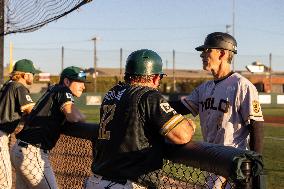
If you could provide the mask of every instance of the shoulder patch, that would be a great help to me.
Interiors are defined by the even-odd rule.
[[[159,104],[161,105],[160,106],[163,111],[167,113],[172,112],[176,113],[176,111],[170,106],[168,102],[164,102]]]
[[[33,101],[30,95],[26,95],[26,100],[30,102],[34,102]]]
[[[71,99],[72,102],[74,102],[74,99],[72,94],[67,92],[66,93],[66,98]]]
[[[260,111],[260,105],[258,101],[254,100],[253,102],[252,100],[252,104],[254,113],[259,113]]]

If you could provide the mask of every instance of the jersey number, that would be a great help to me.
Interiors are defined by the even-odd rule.
[[[100,122],[100,126],[98,139],[104,139],[109,140],[110,138],[110,131],[107,131],[106,128],[107,125],[113,118],[116,106],[115,104],[113,105],[105,105],[101,108],[103,108],[103,114]]]

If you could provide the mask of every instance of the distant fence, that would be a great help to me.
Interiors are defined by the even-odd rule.
[[[261,106],[265,108],[266,107],[274,108],[279,107],[284,107],[284,95],[282,94],[270,94],[260,93],[259,97]],[[82,97],[76,100],[76,101],[80,107],[81,106],[100,105],[102,100],[104,96],[104,93],[96,93],[98,94],[90,93],[85,93],[81,96]],[[168,100],[178,100],[183,97],[187,96],[190,93],[176,93],[168,94],[170,93],[166,93],[162,95]],[[38,95],[33,95],[36,96]]]
[[[79,49],[64,47],[64,54],[61,47],[55,48],[46,48],[44,44],[40,44],[36,47],[18,46],[14,45],[15,60],[19,59],[22,57],[28,57],[35,62],[36,66],[40,67],[43,72],[48,72],[56,74],[60,74],[62,63],[61,58],[63,57],[64,67],[71,66],[77,66],[85,68],[94,68],[94,55],[93,42],[90,37],[90,40],[74,41],[74,43],[91,47],[87,49],[77,48]],[[175,69],[198,70],[202,69],[202,62],[200,56],[200,52],[198,52],[193,49],[186,51],[175,49],[175,56],[174,58],[172,48],[167,50],[161,51],[157,50],[157,52],[161,57],[163,61],[163,67],[166,69],[172,69],[175,62]],[[124,69],[126,59],[129,54],[138,49],[122,49],[122,56],[120,53],[120,48],[114,49],[103,49],[97,48],[97,67],[119,68],[121,64]],[[261,55],[247,55],[238,54],[235,57],[235,70],[246,70],[246,66],[257,60],[267,66],[269,66],[269,53]],[[272,70],[284,70],[283,62],[284,56],[282,55],[273,55],[272,59],[273,61],[273,65],[278,65],[278,67],[273,67]],[[4,51],[6,56],[4,56],[5,60],[5,64],[9,62],[9,47],[7,46]],[[122,62],[120,63],[120,58],[122,58]],[[146,44],[144,48],[148,48]]]

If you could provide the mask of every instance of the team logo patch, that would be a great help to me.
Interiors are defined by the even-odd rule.
[[[170,103],[165,102],[163,103],[161,103],[160,106],[163,111],[167,113],[171,112],[175,112],[175,110],[168,104]]]
[[[260,105],[258,101],[255,100],[252,102],[253,110],[255,113],[259,113],[260,111]]]
[[[28,101],[33,102],[31,97],[29,96],[31,95],[26,95],[27,102]]]
[[[66,92],[66,97],[70,99],[71,99],[72,102],[74,102],[74,99],[72,94]]]

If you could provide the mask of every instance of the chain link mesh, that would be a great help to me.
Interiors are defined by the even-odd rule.
[[[91,169],[92,159],[92,144],[90,141],[62,135],[59,140],[55,148],[50,152],[49,157],[53,170],[55,173],[57,184],[60,189],[79,189],[83,188],[85,180],[92,175]],[[172,162],[168,160],[164,160],[163,168],[142,176],[138,178],[137,183],[146,186],[150,189],[154,188],[169,189],[187,188],[200,189],[205,189],[214,188],[212,184],[216,181],[221,181],[220,178],[212,173],[208,173],[197,168],[189,167],[185,165]],[[32,164],[26,166],[26,168],[31,175],[36,174],[37,172]],[[229,180],[226,183],[226,188],[235,188],[235,184]],[[11,147],[15,142],[15,136],[11,134],[10,145]],[[13,188],[15,188],[15,171],[13,171]],[[35,183],[39,182],[38,175],[34,175]],[[30,157],[32,158],[36,152],[30,151]],[[3,175],[3,171],[0,169],[0,175]]]
[[[4,24],[5,28],[4,30],[4,35],[11,33],[24,32],[29,32],[34,31],[40,28],[48,23],[56,20],[72,12],[80,7],[85,4],[92,0],[19,0],[3,0],[5,4],[4,19]],[[0,35],[3,35],[2,32]]]

